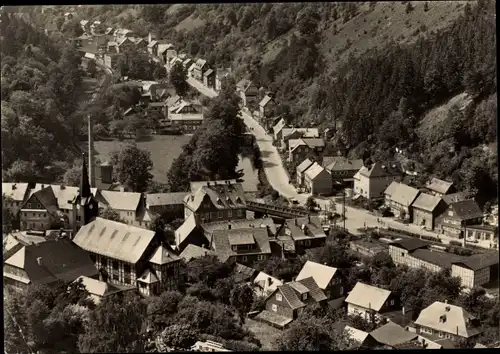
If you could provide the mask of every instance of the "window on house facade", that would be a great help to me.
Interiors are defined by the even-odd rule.
[[[307,300],[307,293],[303,293],[305,294],[302,294],[302,300]]]
[[[112,261],[112,267],[113,271],[118,271],[119,268],[118,261]]]
[[[394,305],[394,300],[390,300],[390,304],[391,306]]]
[[[238,249],[239,248],[235,245],[234,246],[233,244],[232,249],[235,253]]]
[[[232,212],[233,211],[229,210],[227,212],[228,217],[232,217]]]
[[[247,261],[247,256],[243,256],[242,259],[242,261],[245,261],[243,262]]]
[[[405,255],[405,253],[403,252],[401,252],[401,256],[404,257]]]
[[[242,217],[243,215],[243,210],[239,209],[238,212],[237,210],[238,216]]]
[[[101,266],[105,268],[107,267],[107,259],[103,257],[101,257]]]
[[[277,312],[277,305],[276,304],[272,304],[272,310],[273,312]]]
[[[27,203],[27,208],[31,209],[29,208],[31,208],[31,203]]]
[[[339,290],[340,295],[342,295],[344,291],[344,288],[341,286]]]
[[[37,203],[37,208],[40,209],[41,208],[41,204],[39,203]]]
[[[223,218],[223,213],[224,212],[220,211],[218,213],[218,218],[221,219]]]
[[[305,240],[304,243],[306,246],[310,246],[311,244],[311,240]]]
[[[77,214],[76,219],[79,223],[81,221],[81,217],[82,216],[78,215]]]
[[[265,259],[264,255],[258,255],[258,260],[264,260]]]
[[[276,300],[281,302],[282,300],[282,295],[278,293],[277,295],[276,293]]]

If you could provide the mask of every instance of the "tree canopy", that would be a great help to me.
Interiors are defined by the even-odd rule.
[[[132,191],[137,192],[144,192],[147,190],[148,186],[152,179],[151,170],[153,166],[150,155],[150,152],[141,150],[135,145],[132,144],[127,146],[120,151],[114,152],[111,159],[113,166],[117,166],[116,172],[117,180],[129,186]]]

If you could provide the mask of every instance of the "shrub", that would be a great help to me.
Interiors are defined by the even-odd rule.
[[[450,245],[461,246],[462,246],[462,243],[458,241],[451,240],[449,243]]]

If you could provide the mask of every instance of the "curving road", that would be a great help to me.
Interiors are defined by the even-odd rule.
[[[276,148],[273,144],[272,137],[268,135],[262,126],[248,113],[244,110],[240,110],[241,114],[245,124],[256,138],[259,148],[261,152],[266,176],[271,186],[283,196],[287,198],[294,198],[304,205],[310,194],[299,194],[293,185],[290,184],[281,158]],[[358,230],[367,227],[376,227],[389,226],[395,229],[407,231],[418,234],[436,237],[436,233],[423,230],[417,225],[410,224],[406,225],[386,217],[377,217],[366,210],[358,209],[346,206],[346,218],[345,225],[347,230],[354,234],[361,234]],[[217,93],[213,90],[205,86],[200,82],[192,78],[187,79],[188,84],[204,95],[211,98],[216,97]],[[330,199],[316,199],[316,202],[325,210],[330,204]],[[439,235],[444,244],[448,244],[452,239],[442,235]],[[336,211],[342,213],[342,208],[341,204],[337,203]]]

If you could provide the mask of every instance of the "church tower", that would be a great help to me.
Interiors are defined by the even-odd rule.
[[[89,171],[89,177],[90,187],[93,188],[95,187],[95,167],[94,150],[93,129],[93,124],[91,115],[89,115],[88,118],[88,141]]]
[[[78,231],[80,227],[87,224],[95,219],[98,215],[98,202],[92,194],[84,154],[82,157],[82,171],[81,175],[79,193],[73,201],[73,212],[74,218],[73,222],[74,228],[74,232]]]

